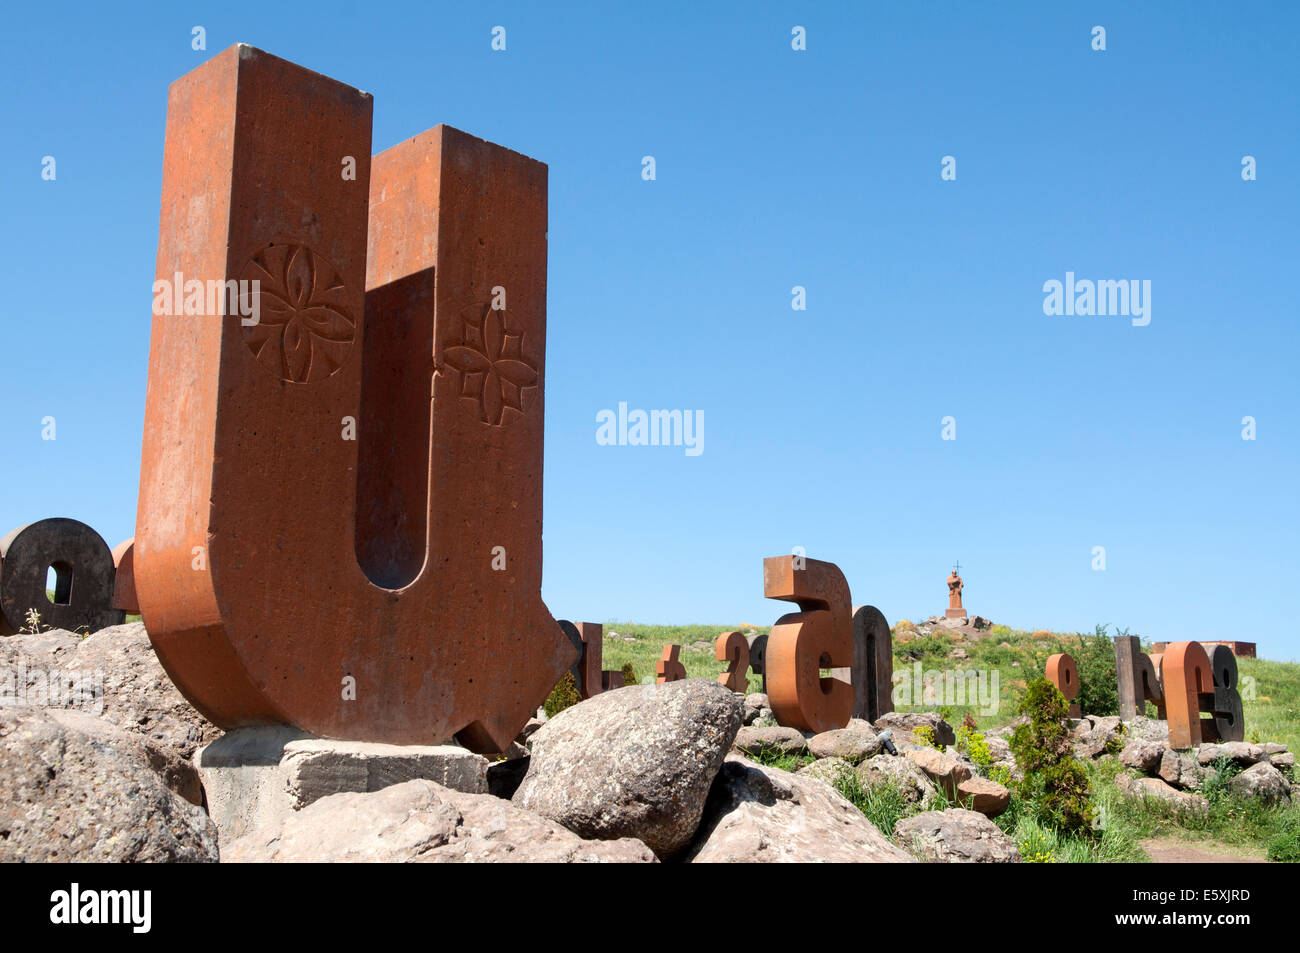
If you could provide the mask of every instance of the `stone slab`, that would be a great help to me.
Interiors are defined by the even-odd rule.
[[[253,831],[280,823],[284,818],[326,796],[339,793],[371,793],[412,779],[428,780],[464,793],[487,793],[487,759],[456,745],[405,746],[314,738],[296,729],[285,726],[238,728],[196,752],[195,761],[204,789],[208,810],[225,844]]]

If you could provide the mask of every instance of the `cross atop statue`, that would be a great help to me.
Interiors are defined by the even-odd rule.
[[[960,564],[958,560],[947,581],[949,592],[949,606],[945,613],[945,618],[967,618],[967,611],[963,608],[961,595],[964,584],[959,574]]]

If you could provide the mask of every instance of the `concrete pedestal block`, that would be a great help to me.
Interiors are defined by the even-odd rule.
[[[227,844],[254,830],[272,824],[326,796],[339,793],[371,793],[413,779],[426,779],[464,793],[487,793],[487,759],[456,745],[406,746],[315,738],[289,726],[238,728],[196,752],[195,761],[204,789],[209,814],[218,829],[221,843]]]

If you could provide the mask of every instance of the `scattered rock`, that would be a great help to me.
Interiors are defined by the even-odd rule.
[[[890,842],[857,808],[826,784],[812,778],[761,766],[735,756],[729,756],[714,782],[700,831],[685,857],[695,863],[810,862],[913,862],[913,858]]]
[[[877,731],[888,729],[893,731],[896,740],[919,727],[929,727],[934,731],[934,744],[951,745],[956,743],[955,733],[951,725],[945,721],[935,712],[922,712],[916,713],[890,712],[877,719],[874,726]]]
[[[958,647],[949,653],[949,658],[957,660],[965,660],[969,659],[969,654],[963,647]]]
[[[587,842],[557,823],[490,795],[460,793],[427,780],[412,780],[370,793],[343,793],[323,798],[301,811],[288,815],[271,828],[259,829],[235,841],[221,852],[225,862],[561,862],[654,862],[655,856],[642,842],[629,838]]]
[[[752,725],[765,710],[770,711],[769,697],[763,693],[752,693],[744,697],[742,709],[742,723],[746,726]]]
[[[971,770],[957,758],[951,754],[928,748],[907,749],[903,754],[924,771],[926,775],[948,794],[949,798],[955,798],[960,784],[971,777]]]
[[[1149,774],[1158,770],[1166,749],[1162,742],[1142,738],[1134,738],[1127,743],[1121,752],[1120,757],[1121,763],[1144,773]]]
[[[1107,749],[1122,734],[1122,720],[1117,716],[1090,716],[1081,725],[1082,730],[1077,733],[1074,748],[1074,755],[1080,758],[1095,759],[1105,754]]]
[[[1010,744],[1005,738],[994,735],[986,735],[985,740],[991,756],[996,763],[1014,764],[1014,757],[1011,750]]]
[[[1147,718],[1143,716],[1138,716],[1124,723],[1126,740],[1141,739],[1159,742],[1163,747],[1168,747],[1169,736],[1167,721]]]
[[[899,820],[895,825],[894,831],[897,842],[908,845],[918,859],[928,862],[1018,863],[1022,860],[1014,842],[995,824],[979,812],[958,808],[951,808],[943,811],[932,811]]]
[[[937,796],[937,788],[924,771],[906,757],[880,754],[860,764],[856,771],[860,785],[866,790],[872,790],[883,784],[888,784],[897,788],[905,799],[911,803],[925,805]]]
[[[597,695],[557,714],[533,736],[530,768],[513,798],[515,804],[558,822],[583,837],[602,839],[636,837],[664,858],[688,845],[697,828],[711,785],[741,725],[741,705],[733,693],[712,679],[696,678],[655,685],[629,687]]]
[[[212,862],[217,860],[217,830],[203,810],[172,791],[148,761],[158,745],[85,713],[14,707],[0,709],[0,858],[0,862],[155,862],[159,861]]]
[[[738,731],[732,748],[741,753],[757,756],[763,754],[782,754],[800,755],[808,753],[808,741],[802,733],[793,728],[776,726],[772,727],[763,727],[751,726],[742,728]]]
[[[1294,753],[1284,751],[1269,756],[1270,763],[1277,768],[1286,770],[1293,769],[1295,764],[1295,757]]]
[[[1208,800],[1201,795],[1175,789],[1159,777],[1147,777],[1135,778],[1127,774],[1122,773],[1116,776],[1115,782],[1118,789],[1128,797],[1159,800],[1186,812],[1203,812],[1208,810]]]
[[[1202,765],[1211,765],[1219,759],[1227,759],[1241,766],[1246,767],[1258,763],[1266,757],[1262,746],[1249,744],[1244,742],[1228,742],[1224,743],[1210,743],[1201,745],[1197,752],[1198,763]]]
[[[1207,778],[1216,773],[1213,768],[1206,767],[1199,764],[1195,751],[1183,751],[1165,748],[1157,772],[1160,778],[1169,784],[1185,790],[1198,791]]]
[[[827,731],[814,736],[807,741],[807,749],[815,758],[841,758],[851,763],[856,764],[879,753],[882,747],[882,741],[874,731],[869,728],[850,727]]]
[[[1291,784],[1282,773],[1270,763],[1262,762],[1254,765],[1228,781],[1228,788],[1239,795],[1258,798],[1269,804],[1290,800]]]
[[[957,792],[958,798],[963,805],[969,803],[970,809],[991,818],[1001,815],[1009,806],[1010,792],[1006,787],[991,780],[977,776],[972,776],[958,783]]]
[[[844,758],[832,756],[820,759],[804,766],[795,772],[798,776],[813,778],[823,781],[835,788],[837,779],[844,774],[851,774],[854,770],[854,766]]]

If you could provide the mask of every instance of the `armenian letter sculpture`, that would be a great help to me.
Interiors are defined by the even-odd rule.
[[[428,744],[452,736],[478,752],[503,751],[578,654],[541,600],[547,173],[543,163],[440,125],[371,158],[372,96],[242,44],[229,49],[174,83],[169,94],[157,272],[160,281],[258,282],[258,307],[209,316],[156,315],[153,320],[134,568],[138,603],[159,658],[178,687],[205,716],[223,728],[280,722],[326,738]]]

